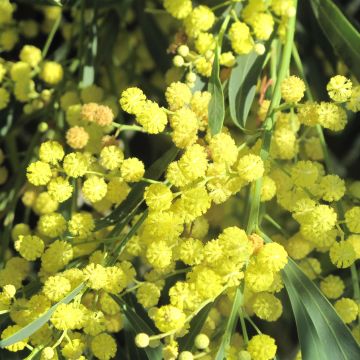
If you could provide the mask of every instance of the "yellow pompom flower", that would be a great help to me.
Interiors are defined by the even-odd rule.
[[[29,261],[33,261],[40,257],[43,254],[44,250],[44,244],[43,240],[39,237],[34,235],[35,236],[29,235],[20,235],[15,242],[14,247],[15,245],[15,249],[19,252],[22,257]]]
[[[21,50],[19,56],[21,61],[28,63],[31,67],[34,67],[38,65],[42,58],[41,51],[40,49],[34,46],[30,45],[25,45]]]
[[[185,263],[186,264],[191,266],[200,264],[203,259],[204,256],[203,251],[204,247],[202,241],[196,239],[190,238],[183,240],[178,247],[177,252],[179,259]]]
[[[296,185],[302,187],[308,187],[313,185],[316,181],[318,179],[319,173],[318,166],[317,168],[316,164],[310,161],[299,161],[292,167],[291,172],[291,177],[295,184]]]
[[[147,205],[151,210],[158,211],[166,210],[170,208],[173,199],[173,195],[170,188],[163,184],[160,183],[156,184],[152,184],[146,187],[144,194],[144,199]]]
[[[113,337],[105,333],[101,333],[93,338],[91,341],[91,345],[90,346],[93,354],[100,360],[108,360],[114,358],[116,354],[117,350],[117,346],[116,342]]]
[[[285,128],[275,129],[273,136],[273,141],[271,151],[272,155],[277,158],[284,160],[289,160],[295,157],[298,150],[296,137],[293,131],[289,129]]]
[[[299,122],[307,126],[314,126],[319,123],[318,122],[319,118],[318,109],[318,104],[313,102],[307,102],[297,109],[297,113]]]
[[[339,200],[344,196],[346,188],[345,187],[345,182],[339,176],[335,175],[327,175],[323,177],[322,176],[320,183],[320,192],[321,190],[323,200],[330,202]]]
[[[249,264],[245,272],[245,284],[251,291],[256,292],[260,292],[267,291],[271,286],[274,280],[274,276],[273,272],[263,266],[260,266],[257,262],[253,260]]]
[[[59,142],[55,141],[47,141],[43,143],[42,143],[39,150],[39,157],[41,161],[54,165],[55,165],[64,158],[64,151],[62,146]]]
[[[347,242],[349,242],[353,247],[356,254],[356,259],[360,259],[360,235],[355,234],[348,236]]]
[[[160,297],[160,291],[159,287],[154,284],[155,283],[145,282],[139,288],[136,293],[136,297],[139,303],[146,308],[150,308],[157,305],[158,302]]]
[[[29,64],[25,62],[21,61],[15,63],[11,66],[10,73],[11,79],[17,82],[23,81],[31,78],[31,68]]]
[[[224,163],[229,166],[233,165],[237,159],[238,151],[237,147],[234,140],[229,134],[223,133],[219,133],[210,139],[209,148],[212,158],[215,162]]]
[[[85,198],[86,199],[93,203],[97,202],[103,199],[105,196],[107,192],[107,185],[104,179],[100,177],[96,176],[92,176],[85,180],[82,187],[82,192]]]
[[[190,103],[191,110],[197,115],[199,122],[199,129],[201,130],[205,130],[208,120],[208,105],[211,98],[211,94],[209,92],[205,91],[203,92],[199,91],[195,91],[193,95],[192,96]]]
[[[62,331],[66,330],[70,330],[81,329],[83,326],[85,319],[84,307],[82,305],[78,305],[74,303],[67,304],[61,303],[63,304],[58,305],[51,317],[50,321],[56,329]]]
[[[84,277],[87,282],[88,286],[93,289],[96,290],[102,289],[105,285],[107,280],[107,274],[106,270],[102,265],[98,264],[90,263],[90,264],[86,266],[83,270]]]
[[[123,152],[118,146],[114,145],[104,147],[101,151],[100,156],[100,162],[103,167],[109,170],[114,170],[117,168],[119,168],[124,158],[124,156]]]
[[[286,103],[297,103],[303,98],[305,90],[305,85],[303,81],[299,78],[295,76],[290,76],[282,81],[281,88],[281,93],[282,97]]]
[[[253,28],[254,34],[257,39],[262,40],[268,40],[270,37],[274,29],[274,20],[271,14],[265,13],[258,13],[252,18],[250,23]]]
[[[27,168],[27,177],[30,183],[36,186],[46,185],[50,180],[52,176],[52,172],[50,167],[49,164],[42,161],[38,161],[31,163]]]
[[[175,145],[180,148],[185,148],[195,143],[197,139],[198,121],[195,113],[191,110],[187,108],[182,108],[175,111],[175,113],[171,116],[170,121],[171,126],[173,129],[172,135],[172,139]]]
[[[326,88],[330,98],[335,101],[338,102],[346,102],[351,97],[352,91],[352,84],[351,80],[350,80],[344,76],[340,75],[336,75],[330,79],[329,83],[328,83]]]
[[[145,103],[146,101],[146,97],[142,90],[136,87],[132,87],[123,91],[120,98],[119,102],[123,110],[128,113],[131,114],[135,115],[141,111],[142,107]]]
[[[334,305],[335,309],[342,320],[347,324],[352,322],[357,319],[357,318],[359,314],[359,309],[358,305],[353,299],[347,298],[341,298],[341,299],[337,301]]]
[[[27,345],[29,339],[27,338],[26,338],[22,340],[17,342],[14,343],[14,344],[4,347],[8,350],[12,352],[15,352],[23,350]],[[22,329],[22,327],[18,325],[11,325],[4,329],[1,335],[1,339],[6,339]]]
[[[347,121],[347,116],[345,110],[339,106],[333,103],[321,102],[317,108],[318,116],[318,123],[323,127],[336,132],[343,130],[345,128]]]
[[[68,224],[68,227],[71,234],[80,238],[84,238],[90,235],[94,229],[95,226],[93,216],[89,213],[84,212],[80,213],[74,214]]]
[[[353,112],[359,112],[360,110],[360,85],[358,85],[354,87],[352,91],[352,94],[346,105],[348,107],[346,108],[350,110]]]
[[[44,253],[41,258],[41,264],[43,269],[47,272],[51,273],[55,273],[61,269],[65,266],[72,260],[74,255],[72,246],[66,241],[57,240],[48,247]]]
[[[264,245],[259,251],[257,257],[257,262],[262,266],[269,269],[270,271],[277,272],[284,268],[288,261],[287,253],[283,246],[277,243],[273,242],[274,243],[269,243]]]
[[[47,192],[41,192],[36,198],[33,204],[33,209],[35,213],[39,215],[46,214],[54,212],[58,209],[59,203],[51,197],[49,193]]]
[[[345,215],[345,219],[346,225],[349,229],[352,232],[356,233],[360,233],[360,206],[355,206],[350,209],[346,211]]]
[[[153,319],[157,328],[162,332],[166,332],[176,330],[180,330],[185,324],[186,317],[184,313],[179,309],[171,305],[164,305],[156,310],[155,314]]]
[[[248,344],[248,348],[247,349],[251,356],[251,359],[258,360],[269,360],[274,358],[276,354],[277,348],[276,344],[274,339],[267,335],[263,334],[259,335],[256,335],[251,338]]]
[[[195,144],[188,147],[178,162],[179,167],[184,176],[190,180],[193,181],[205,175],[208,163],[207,160],[207,154],[204,147],[198,144]]]
[[[275,196],[276,192],[276,185],[275,181],[268,176],[264,176],[262,181],[261,194],[261,200],[262,202],[269,201]]]
[[[148,248],[146,252],[146,258],[150,264],[151,265],[155,268],[163,269],[170,265],[172,261],[172,252],[171,248],[165,241],[161,240],[153,242],[148,246]]]
[[[213,25],[215,21],[215,15],[208,6],[200,5],[193,9],[193,10],[184,20],[184,25],[186,34],[190,37],[194,38],[201,32],[209,30]]]
[[[259,156],[251,154],[241,157],[240,159],[237,166],[237,170],[241,178],[248,182],[251,182],[256,180],[262,177],[264,173],[265,169],[264,168],[264,164],[262,160]]]
[[[356,254],[354,249],[351,243],[347,241],[341,241],[339,242],[335,242],[331,247],[329,253],[331,262],[336,266],[339,268],[345,268],[349,267],[353,264],[356,259]]]
[[[82,127],[78,126],[74,126],[70,128],[69,128],[66,133],[66,141],[69,146],[74,149],[80,149],[84,148],[87,144],[89,140],[89,133]]]
[[[60,214],[58,213],[50,213],[52,214],[47,214],[41,215],[38,222],[37,227],[40,233],[40,234],[53,238],[57,237],[63,234],[66,229],[67,225],[65,218]]]
[[[253,41],[250,34],[250,28],[246,24],[239,21],[235,21],[231,26],[228,33],[232,48],[236,53],[241,55],[243,54],[247,54],[252,51],[253,47]]]
[[[185,18],[191,13],[192,9],[192,1],[190,0],[164,0],[164,9],[174,17],[178,19],[183,19]]]
[[[299,260],[304,258],[313,250],[314,246],[312,243],[304,238],[301,233],[296,233],[295,235],[288,239],[288,241],[286,244],[286,251],[288,252],[289,256],[296,260]]]
[[[71,291],[71,285],[69,280],[63,276],[59,275],[54,275],[56,276],[51,276],[46,280],[43,288],[43,292],[48,299],[54,302],[60,301],[63,298]]]
[[[14,226],[11,231],[11,237],[13,241],[16,241],[20,235],[30,235],[31,233],[31,231],[30,226],[24,223],[19,223]]]
[[[63,167],[65,172],[68,176],[76,178],[80,177],[84,175],[88,169],[90,162],[89,158],[84,154],[79,152],[74,152],[76,153],[71,153],[65,156],[63,163]]]
[[[105,199],[110,201],[110,202],[115,204],[119,204],[125,200],[131,189],[127,183],[121,179],[119,178],[114,178],[109,181],[109,182],[107,186],[107,192],[105,198]]]
[[[255,295],[255,296],[252,300],[252,308],[254,312],[259,318],[263,320],[272,322],[278,320],[282,313],[283,308],[280,300],[273,295],[269,293],[263,292],[264,293],[259,293]]]
[[[127,182],[137,182],[141,180],[143,178],[145,171],[144,163],[142,161],[135,157],[131,157],[124,160],[121,165],[120,169],[122,178]]]
[[[170,110],[174,111],[178,110],[182,108],[186,105],[190,103],[192,96],[192,94],[190,88],[185,84],[181,82],[172,82],[167,88],[165,92],[165,94],[166,100],[169,106]]]
[[[48,192],[51,197],[58,202],[61,203],[67,200],[71,197],[73,190],[73,188],[67,180],[59,176],[53,179],[49,182],[47,186],[48,188]]]
[[[106,319],[102,311],[92,311],[88,312],[86,318],[83,330],[87,334],[93,336],[95,336],[102,332],[106,329]]]
[[[156,134],[162,132],[167,124],[168,120],[167,121],[167,116],[164,110],[160,108],[158,104],[149,100],[145,102],[145,103],[140,111],[136,115],[136,120],[144,129],[144,130],[150,134]]]
[[[336,299],[340,297],[343,293],[345,288],[345,285],[343,281],[339,276],[329,275],[320,282],[320,288],[321,290],[327,298],[332,299]]]
[[[59,63],[52,61],[46,61],[43,65],[40,74],[40,78],[44,81],[50,85],[55,85],[59,83],[63,78],[64,72],[62,67]]]

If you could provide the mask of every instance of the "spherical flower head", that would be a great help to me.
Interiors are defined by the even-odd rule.
[[[92,353],[100,360],[108,360],[114,358],[116,354],[117,348],[116,342],[113,337],[109,335],[106,333],[101,333],[93,338],[90,345]]]
[[[25,45],[21,50],[19,56],[21,61],[28,63],[31,67],[34,67],[38,65],[42,58],[41,51],[40,49],[34,46],[30,45]]]
[[[30,79],[31,75],[31,68],[29,64],[25,62],[21,61],[15,63],[11,66],[10,73],[11,79],[17,82],[18,82],[22,81],[26,79]]]
[[[170,208],[173,199],[173,195],[169,187],[160,183],[152,184],[146,187],[144,194],[144,199],[147,205],[151,210],[158,211],[166,210]]]
[[[54,165],[55,165],[64,158],[64,151],[62,146],[59,142],[55,141],[47,141],[43,143],[42,143],[39,150],[39,157],[41,161]]]
[[[327,298],[332,299],[336,299],[340,297],[343,293],[345,288],[345,285],[343,281],[339,276],[329,275],[320,282],[320,288],[321,290]]]
[[[86,318],[84,326],[84,332],[89,335],[94,336],[98,335],[106,329],[106,319],[103,312],[101,311],[90,311],[86,313]]]
[[[270,37],[274,29],[274,20],[272,15],[268,13],[259,13],[255,15],[251,22],[251,26],[253,27],[255,37],[259,40],[268,40]]]
[[[110,201],[110,202],[115,204],[119,204],[125,200],[131,189],[127,183],[121,179],[117,178],[112,178],[109,182],[107,186],[107,193],[105,197],[105,199]]]
[[[181,82],[172,82],[167,88],[165,92],[165,94],[166,100],[169,106],[170,110],[174,111],[178,110],[182,108],[190,103],[192,96],[192,94],[190,88],[185,84]]]
[[[318,168],[314,162],[308,161],[299,161],[292,167],[291,172],[291,177],[295,185],[302,187],[307,187],[311,186],[315,183],[319,176],[319,172]]]
[[[180,159],[178,163],[180,169],[184,176],[191,181],[193,181],[201,177],[205,176],[206,171],[208,164],[206,151],[204,147],[198,144],[195,144],[188,147]]]
[[[100,162],[103,167],[108,170],[114,170],[120,167],[121,163],[123,162],[124,156],[123,152],[118,146],[114,145],[104,147],[101,151],[100,156]]]
[[[31,230],[29,225],[24,223],[19,223],[14,226],[11,231],[11,237],[13,241],[16,241],[20,235],[29,235],[31,234]]]
[[[286,103],[297,103],[303,98],[305,90],[305,85],[303,81],[299,78],[295,76],[290,76],[282,81],[281,88],[281,93],[282,97]]]
[[[40,257],[44,251],[44,244],[43,240],[39,237],[34,235],[35,236],[29,235],[20,235],[16,241],[15,242],[15,249],[20,253],[22,257],[29,261],[33,261]]]
[[[120,170],[121,170],[121,175],[125,182],[136,182],[140,181],[143,177],[145,173],[145,169],[144,164],[142,161],[135,157],[131,157],[126,159],[122,162]]]
[[[184,313],[179,309],[171,305],[166,305],[157,309],[154,315],[153,319],[157,328],[164,333],[170,331],[179,330],[185,325],[186,317]]]
[[[53,348],[51,347],[46,347],[42,350],[41,355],[41,360],[54,360],[55,354],[55,352]]]
[[[290,238],[286,244],[286,249],[290,257],[291,257],[296,260],[299,260],[304,258],[313,250],[314,246],[311,242],[305,239],[301,234],[302,233],[296,233],[295,235]]]
[[[164,4],[163,5],[166,11],[171,14],[171,15],[177,19],[183,19],[185,18],[191,13],[192,9],[192,1],[190,0],[176,0],[178,1],[170,0],[164,0]]]
[[[55,85],[62,81],[64,73],[62,66],[58,63],[53,61],[46,61],[43,65],[40,74],[40,78],[48,84],[51,85]]]
[[[172,261],[172,250],[170,246],[164,241],[163,240],[159,240],[159,241],[152,242],[148,247],[147,251],[146,252],[146,258],[150,264],[151,265],[155,268],[163,269],[170,265]]]
[[[259,335],[256,335],[251,338],[248,344],[248,349],[247,349],[250,354],[252,359],[261,360],[269,360],[274,358],[276,354],[277,348],[276,344],[274,339],[267,335],[263,334]]]
[[[28,342],[28,338],[26,338],[13,344],[5,347],[8,351],[15,352],[23,350],[26,346]],[[13,326],[9,326],[2,332],[1,337],[1,339],[6,339],[22,329],[22,327],[18,325],[11,325]]]
[[[58,202],[61,203],[67,200],[71,197],[73,191],[73,187],[70,184],[68,180],[59,176],[51,180],[48,184],[48,192],[51,197]]]
[[[95,290],[98,290],[103,288],[107,280],[107,273],[105,269],[102,265],[98,264],[91,263],[84,268],[83,273],[89,287]]]
[[[82,187],[82,192],[85,198],[89,201],[93,203],[97,202],[103,199],[105,196],[107,192],[107,185],[104,179],[100,177],[96,176],[92,176],[85,180]]]
[[[356,254],[356,259],[359,259],[360,257],[360,235],[356,234],[352,234],[354,235],[350,235],[347,239],[347,243],[348,241],[353,247]]]
[[[88,169],[90,162],[89,158],[85,154],[78,152],[74,152],[65,156],[63,163],[63,167],[65,172],[68,176],[76,178],[80,177],[84,175]]]
[[[67,227],[67,224],[65,219],[61,214],[57,213],[53,213],[49,214],[45,214],[40,216],[37,226],[39,233],[45,236],[52,238],[58,237],[63,234]]]
[[[147,99],[145,95],[142,90],[136,87],[132,87],[127,89],[122,92],[121,97],[119,101],[120,104],[122,109],[127,113],[135,115],[140,112]]]
[[[250,34],[250,28],[244,23],[239,21],[235,21],[231,26],[228,33],[232,48],[237,54],[247,54],[252,51],[253,47],[253,41]]]
[[[161,108],[160,108],[158,104],[152,101],[148,100],[143,106],[141,110],[136,115],[136,120],[144,129],[144,130],[150,134],[156,134],[160,133],[164,130],[167,123],[167,117],[165,111]]]
[[[330,202],[340,200],[344,195],[346,190],[345,186],[345,182],[339,176],[335,175],[327,175],[323,177],[322,176],[320,183],[320,192],[321,190],[323,200]]]
[[[344,323],[348,324],[355,320],[358,316],[359,312],[359,308],[357,303],[352,299],[348,298],[341,298],[341,299],[337,301],[334,305],[335,309],[340,317],[344,322]]]
[[[261,200],[262,202],[269,201],[275,196],[276,192],[276,185],[275,181],[268,176],[264,176],[262,181],[261,194]]]
[[[84,307],[78,305],[74,303],[66,304],[63,303],[58,305],[51,317],[50,321],[56,329],[62,331],[66,330],[70,330],[81,329],[83,326],[85,318]]]
[[[350,110],[353,112],[359,112],[360,110],[360,85],[356,85],[352,90],[352,94],[346,105],[348,107],[346,108]]]
[[[43,292],[48,299],[54,302],[60,301],[63,298],[71,291],[71,285],[69,280],[63,276],[59,275],[54,275],[56,276],[51,276],[46,280],[43,288]]]
[[[349,267],[353,264],[356,259],[356,254],[354,249],[351,243],[347,241],[341,241],[339,242],[335,242],[331,247],[329,253],[331,262],[336,266],[339,268],[345,268]]]
[[[215,15],[208,6],[201,5],[195,8],[194,8],[192,12],[185,18],[184,22],[185,30],[186,34],[190,37],[196,37],[200,32],[209,30],[213,25],[215,21]]]
[[[74,149],[80,149],[84,148],[87,144],[89,140],[89,133],[82,127],[78,126],[74,126],[70,128],[69,128],[66,133],[66,141],[69,146]]]
[[[32,205],[34,212],[38,215],[46,214],[54,212],[58,209],[59,203],[50,196],[48,192],[41,192],[35,199],[34,203]]]
[[[145,333],[138,333],[135,338],[135,345],[140,348],[147,348],[145,347],[149,346],[150,340],[149,336]]]
[[[274,242],[266,244],[262,247],[258,253],[257,259],[258,263],[266,268],[270,269],[270,271],[277,272],[284,268],[288,261],[287,253],[283,246]]]
[[[305,151],[308,158],[315,161],[319,161],[324,159],[323,149],[322,148],[320,140],[318,137],[311,137],[305,140]]]
[[[245,271],[245,283],[251,291],[256,292],[268,291],[274,280],[274,273],[268,269],[263,266],[259,265],[256,261],[251,261]]]
[[[27,168],[27,178],[30,183],[36,186],[46,185],[50,180],[52,176],[52,172],[50,167],[49,164],[42,161],[38,161],[31,163]]]
[[[280,300],[270,293],[263,292],[255,295],[254,299],[252,301],[252,308],[254,312],[260,319],[271,322],[278,320],[282,313],[283,308]]]
[[[187,108],[182,108],[175,111],[175,113],[171,116],[170,121],[171,126],[173,129],[172,135],[172,139],[175,145],[180,148],[185,148],[195,143],[197,139],[198,125],[198,120],[195,113],[191,110]]]
[[[237,158],[238,154],[238,150],[234,140],[229,134],[224,133],[220,133],[210,138],[209,148],[212,158],[214,162],[224,163],[229,166],[232,166],[235,162]]]
[[[263,161],[262,160],[259,156],[253,154],[249,154],[242,157],[240,159],[237,166],[237,170],[241,178],[246,181],[249,182],[255,181],[263,176],[265,170]]]
[[[203,250],[204,247],[202,241],[196,239],[190,238],[186,238],[188,239],[183,240],[178,247],[177,251],[179,259],[185,263],[186,264],[191,266],[200,264],[204,257]]]
[[[109,106],[102,105],[98,105],[95,112],[94,116],[94,120],[99,126],[104,127],[112,124],[112,123],[114,119],[114,114],[112,110]]]
[[[200,333],[195,337],[194,344],[197,349],[202,350],[207,349],[210,344],[210,340],[208,336],[206,334]]]
[[[94,219],[90,213],[82,212],[80,213],[74,214],[68,224],[68,226],[69,230],[72,235],[80,238],[84,238],[90,235],[94,229],[95,227]]]
[[[123,269],[121,267],[117,266],[111,266],[105,268],[106,274],[106,280],[104,284],[103,285],[103,289],[109,293],[117,294],[121,292],[127,285],[127,276]]]
[[[44,253],[41,258],[41,263],[42,267],[46,272],[50,273],[54,273],[58,271],[68,264],[72,260],[74,255],[72,246],[68,242],[60,240],[57,240],[48,247]]]
[[[10,100],[10,93],[4,88],[0,88],[0,110],[5,109],[7,106]]]
[[[197,115],[197,117],[200,122],[199,126],[200,130],[205,130],[207,125],[208,119],[208,108],[209,102],[211,98],[211,94],[207,91],[195,91],[193,95],[192,96],[190,103],[191,110]]]
[[[345,222],[350,231],[354,233],[360,233],[360,206],[356,206],[346,211],[345,216]]]
[[[159,287],[153,283],[148,282],[144,282],[138,289],[136,293],[136,297],[138,302],[145,308],[150,308],[157,305],[161,294]]]
[[[346,102],[351,97],[352,93],[352,84],[351,80],[341,75],[335,75],[337,76],[332,77],[329,82],[326,88],[330,98],[335,101],[338,102]]]
[[[346,111],[341,107],[333,103],[321,102],[317,109],[318,115],[318,123],[323,127],[336,132],[343,130],[345,127],[347,122],[347,118]]]

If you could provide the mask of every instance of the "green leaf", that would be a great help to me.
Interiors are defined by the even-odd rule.
[[[0,342],[0,347],[3,348],[10,345],[29,337],[45,324],[45,323],[49,321],[52,315],[58,306],[63,303],[66,304],[73,300],[76,295],[78,295],[85,286],[83,282],[65,297],[57,303],[50,308],[47,312],[38,318],[27,325],[17,332],[11,336],[1,341]]]
[[[194,341],[196,337],[200,332],[206,320],[213,305],[213,303],[209,303],[202,309],[201,310],[190,322],[189,332],[183,337],[179,339],[179,347],[181,351],[191,351],[194,347]]]
[[[267,44],[267,49],[263,55],[257,55],[254,51],[246,55],[238,56],[235,67],[232,70],[229,81],[228,92],[230,115],[235,125],[242,129],[245,129],[248,116],[256,94],[257,83],[266,58],[268,47],[271,42],[270,40]]]
[[[220,48],[218,44],[215,50],[215,55],[212,70],[212,72],[208,86],[208,90],[211,95],[211,99],[209,103],[208,113],[209,125],[212,135],[216,135],[221,131],[223,124],[225,116],[225,107],[223,90],[222,85],[220,79],[220,67],[219,58]]]
[[[122,298],[115,295],[111,295],[112,297],[121,307],[124,315],[128,321],[133,333],[137,334],[142,332],[147,334],[150,336],[156,334],[153,330],[148,324],[142,317],[147,315],[142,314],[141,318],[132,308],[129,303]],[[161,346],[154,348],[148,347],[144,349],[149,360],[162,360],[162,355]]]
[[[227,324],[218,350],[214,359],[215,360],[224,360],[226,355],[226,351],[230,343],[231,337],[234,332],[235,327],[237,322],[238,315],[238,311],[243,301],[243,296],[240,288],[237,288],[230,315],[229,316]]]
[[[346,17],[334,3],[332,0],[310,0],[313,11],[316,18],[325,35],[326,36],[336,52],[344,61],[359,81],[360,79],[360,35],[354,26],[350,23]]]
[[[326,299],[318,288],[301,270],[293,260],[289,259],[289,262],[283,271],[284,277],[284,283],[289,295],[297,325],[298,333],[304,360],[310,360],[317,359],[324,360],[329,358],[339,360],[351,360],[360,358],[360,348],[350,331],[337,314],[330,302]]]

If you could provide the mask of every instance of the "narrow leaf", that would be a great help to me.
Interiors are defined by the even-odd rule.
[[[350,331],[337,314],[330,302],[326,299],[318,288],[300,269],[293,260],[289,259],[289,262],[283,271],[285,285],[289,295],[293,308],[295,318],[297,323],[300,342],[304,360],[321,359],[328,359],[330,353],[332,359],[343,360],[350,360],[360,358],[360,348]],[[313,339],[310,339],[310,334],[313,334]]]
[[[189,331],[185,336],[179,339],[179,347],[181,351],[191,351],[194,347],[194,342],[196,337],[200,332],[206,320],[213,305],[213,303],[210,303],[204,307],[190,322],[190,326]]]
[[[222,85],[220,79],[220,67],[219,58],[220,48],[218,44],[215,50],[215,54],[212,71],[208,87],[208,91],[209,91],[211,95],[211,99],[209,103],[208,113],[209,125],[212,135],[215,135],[221,131],[223,124],[225,116],[225,110],[224,97]]]
[[[325,35],[326,36],[336,52],[344,61],[358,79],[360,81],[360,69],[359,65],[360,61],[360,35],[354,26],[350,23],[346,17],[335,4],[332,0],[310,0],[313,11],[316,18]]]
[[[38,318],[27,325],[17,332],[11,336],[1,341],[0,342],[0,347],[2,348],[11,345],[24,339],[29,337],[45,324],[49,320],[56,309],[60,304],[64,303],[66,304],[73,300],[75,296],[79,294],[81,290],[86,286],[83,282],[65,297],[57,303],[50,308],[47,312]]]
[[[125,300],[115,295],[111,295],[112,297],[121,307],[124,315],[128,321],[130,327],[135,334],[141,333],[145,333],[150,336],[155,334],[153,330],[142,317],[138,316],[138,315]],[[149,360],[161,360],[162,356],[161,345],[155,348],[148,347],[144,349]]]

